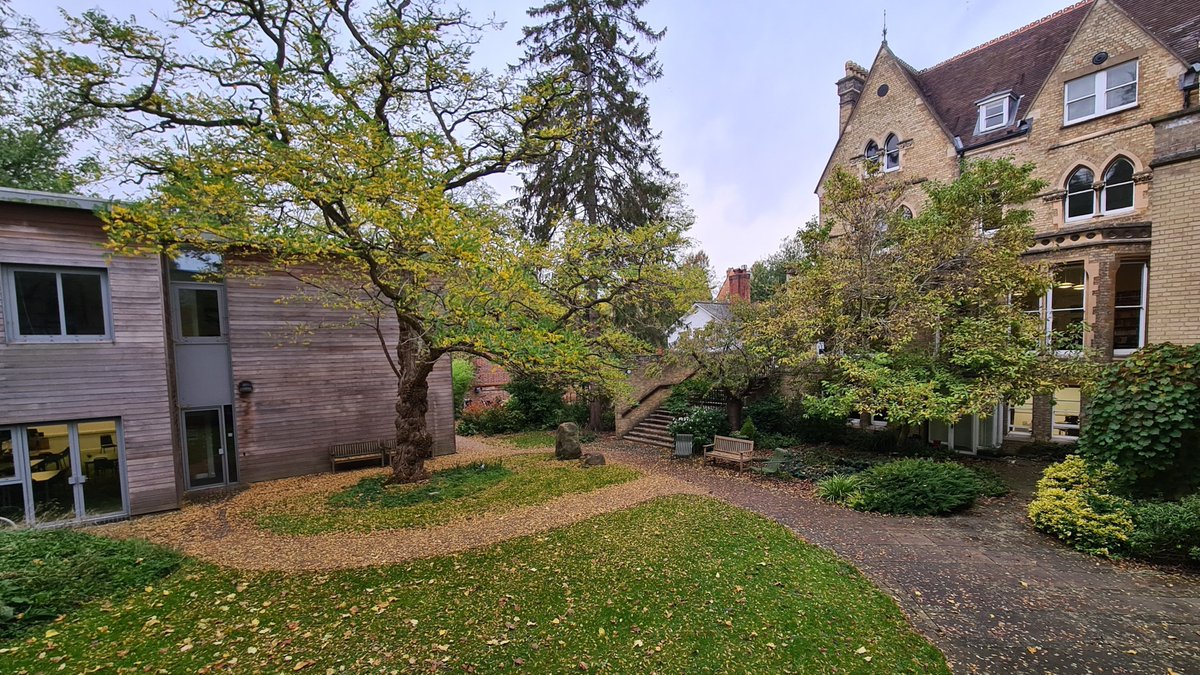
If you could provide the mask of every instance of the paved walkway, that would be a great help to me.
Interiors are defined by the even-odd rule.
[[[854,512],[817,501],[806,484],[788,484],[667,459],[656,449],[630,443],[609,442],[601,449],[612,459],[703,487],[710,495],[780,522],[811,543],[830,548],[854,564],[896,599],[918,628],[943,650],[957,673],[1117,673],[1200,674],[1200,575],[1176,574],[1145,566],[1113,563],[1070,551],[1031,529],[1024,518],[1025,496],[1017,495],[949,518],[904,518]]]

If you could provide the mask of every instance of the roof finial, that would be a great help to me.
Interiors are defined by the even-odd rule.
[[[886,13],[886,8],[883,11],[883,23],[882,36],[883,44],[886,45],[887,43],[887,36]]]

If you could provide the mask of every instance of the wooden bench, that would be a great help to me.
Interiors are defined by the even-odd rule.
[[[395,447],[395,439],[382,439],[329,445],[329,454],[331,462],[331,471],[336,471],[337,465],[343,463],[358,462],[378,459],[382,467],[386,465],[390,457],[390,453]]]
[[[704,451],[702,462],[719,460],[738,464],[740,473],[744,466],[753,461],[754,442],[750,440],[721,436],[714,436],[714,443],[704,446]]]

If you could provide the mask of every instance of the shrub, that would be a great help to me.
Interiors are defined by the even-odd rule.
[[[689,409],[688,413],[673,420],[667,430],[672,434],[693,434],[693,445],[697,447],[711,443],[715,435],[723,435],[729,432],[728,419],[724,411],[702,406],[698,406]]]
[[[748,417],[745,421],[740,430],[738,435],[749,440],[757,442],[759,438],[759,432],[752,418]]]
[[[41,623],[50,621],[90,600],[109,597],[134,588],[140,589],[175,570],[182,562],[182,556],[142,541],[118,541],[67,530],[48,531],[15,530],[0,533],[0,639],[16,636]]]
[[[1048,467],[1038,482],[1035,497],[1028,508],[1028,515],[1035,527],[1068,543],[1078,550],[1105,556],[1116,555],[1125,547],[1133,531],[1133,523],[1130,513],[1131,503],[1112,493],[1117,468],[1110,463],[1098,468],[1089,467],[1079,455],[1071,455],[1061,462]]]
[[[956,463],[940,463],[925,459],[905,459],[874,466],[858,475],[856,479],[858,491],[849,504],[858,510],[907,515],[941,515],[968,508],[981,492],[980,481],[974,472]]]
[[[848,429],[844,432],[847,446],[852,449],[864,452],[877,453],[890,453],[897,449],[898,434],[892,430],[873,431],[861,429]]]
[[[778,395],[770,395],[746,405],[744,412],[748,419],[753,419],[758,431],[762,433],[779,434],[791,434],[791,428],[788,407],[785,401]]]
[[[1093,465],[1115,464],[1123,487],[1135,495],[1177,497],[1190,492],[1200,485],[1200,431],[1197,427],[1197,418],[1200,414],[1200,345],[1182,346],[1165,343],[1147,347],[1107,369],[1098,380],[1090,396],[1087,422],[1078,443],[1078,452]]]
[[[511,394],[506,406],[520,416],[523,422],[522,428],[510,431],[539,430],[551,429],[564,421],[573,421],[567,411],[567,405],[564,401],[562,389],[548,384],[538,379],[526,377],[516,377],[504,388]],[[586,420],[586,407],[582,408]]]
[[[850,430],[847,425],[845,419],[834,417],[827,417],[812,413],[799,412],[793,419],[790,432],[807,443],[838,443],[843,441]]]
[[[816,495],[824,500],[842,505],[846,505],[855,499],[858,493],[858,480],[855,475],[847,474],[835,474],[820,481],[817,485]]]
[[[452,362],[452,389],[454,410],[456,415],[461,413],[466,393],[470,388],[475,376],[474,367],[468,359],[456,358]]]
[[[526,420],[521,413],[503,402],[499,403],[488,403],[480,401],[474,401],[464,408],[456,430],[463,435],[473,435],[477,434],[490,435],[518,432],[526,429]]]
[[[1144,502],[1135,506],[1132,511],[1134,530],[1129,539],[1129,549],[1134,555],[1145,558],[1173,561],[1189,556],[1200,562],[1200,526],[1200,495],[1192,495],[1178,502]]]
[[[777,448],[791,448],[796,447],[802,444],[801,440],[792,436],[775,433],[768,433],[760,432],[756,441],[756,446],[762,448],[770,449]]]
[[[1009,489],[1007,485],[995,471],[984,467],[968,467],[974,472],[979,483],[980,491],[980,496],[991,497],[1001,497],[1009,494]]]

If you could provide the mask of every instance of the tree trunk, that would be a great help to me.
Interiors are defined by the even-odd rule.
[[[731,432],[739,432],[743,423],[742,417],[743,409],[743,403],[742,399],[732,396],[727,396],[726,407],[727,417],[731,428]]]
[[[428,376],[432,369],[433,363],[427,348],[418,336],[402,332],[396,348],[397,357],[395,365],[399,376],[398,396],[395,406],[396,449],[392,458],[392,475],[388,483],[410,483],[427,479],[429,475],[424,466],[424,461],[432,456],[432,437],[427,428],[426,414],[428,410]]]

